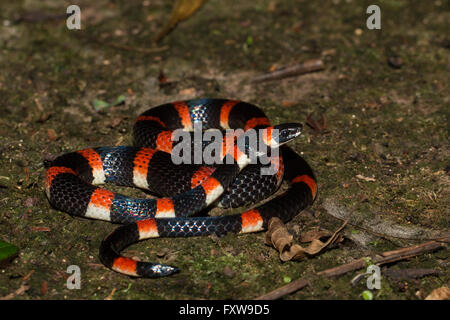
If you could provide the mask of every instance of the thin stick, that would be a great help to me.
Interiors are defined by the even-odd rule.
[[[22,283],[20,287],[16,290],[13,292],[3,297],[0,297],[0,300],[10,300],[17,296],[22,294],[26,292],[30,287],[29,285],[26,285]]]
[[[431,241],[421,244],[392,251],[385,252],[372,258],[373,263],[378,265],[395,262],[406,259],[442,248],[450,241],[450,236],[441,238],[437,241]],[[300,279],[294,281],[289,284],[274,290],[255,299],[256,300],[273,300],[278,299],[286,295],[294,292],[304,287],[308,284],[308,281],[304,279]],[[362,258],[352,262],[316,273],[320,276],[327,277],[338,276],[353,271],[364,268],[367,264],[367,258]]]
[[[256,300],[275,300],[281,297],[289,294],[299,290],[300,289],[308,285],[309,285],[309,281],[308,281],[304,279],[298,279],[286,285],[268,293],[261,296],[255,299]]]
[[[130,51],[132,51],[145,54],[156,53],[168,50],[170,46],[152,47],[148,48],[140,47],[134,47],[123,44],[108,42],[101,39],[96,38],[86,34],[81,34],[85,39],[89,41],[94,42],[97,44],[104,45],[113,48],[121,50]]]
[[[269,73],[254,77],[252,80],[254,83],[273,80],[276,80],[299,75],[316,71],[324,70],[324,62],[320,59],[312,59],[296,65],[275,70]]]
[[[348,272],[349,272],[360,269],[367,265],[367,261],[364,257],[355,261],[339,266],[322,271],[317,273],[318,275],[326,277],[336,276],[344,274]]]
[[[153,53],[161,52],[169,49],[169,46],[155,47],[151,48],[133,47],[121,44],[117,44],[104,42],[102,41],[97,41],[100,43],[108,46],[114,48],[129,51],[133,51],[146,54]]]
[[[381,254],[383,257],[387,257],[395,255],[399,255],[406,252],[407,253],[414,249],[415,248],[419,249],[424,246],[433,245],[437,242],[439,241],[444,242],[448,242],[448,241],[450,238],[450,236],[449,236],[438,239],[437,239],[433,241],[429,241],[429,242],[423,244],[410,247],[406,248],[403,248],[391,251],[384,252]]]
[[[367,225],[362,224],[353,222],[351,218],[354,213],[359,205],[365,200],[363,199],[359,200],[350,210],[348,210],[338,205],[333,201],[327,198],[324,203],[324,207],[328,214],[337,219],[342,221],[346,220],[350,222],[348,224],[357,228],[365,231],[369,233],[388,240],[397,239],[407,240],[424,241],[441,241],[441,240],[449,237],[450,233],[446,232],[438,234],[432,234],[435,236],[432,236],[431,231],[426,233],[430,236],[422,237],[414,236],[414,233],[409,232],[409,234],[404,235],[398,234],[400,233],[395,234],[396,229],[389,231],[386,230],[384,233],[375,230],[371,227]]]

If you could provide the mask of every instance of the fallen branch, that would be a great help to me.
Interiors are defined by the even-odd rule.
[[[328,277],[337,276],[353,271],[364,268],[367,264],[367,260],[370,259],[373,264],[380,265],[394,262],[406,259],[442,248],[444,248],[450,240],[450,236],[441,238],[439,241],[431,241],[417,245],[392,251],[385,252],[377,255],[372,259],[365,257],[344,265],[322,271],[317,273],[318,276]],[[286,285],[261,296],[256,298],[255,300],[274,300],[299,290],[310,283],[304,279],[298,279]]]
[[[422,241],[433,240],[438,241],[449,236],[450,232],[444,232],[444,233],[417,227],[412,227],[396,224],[387,220],[385,221],[378,218],[371,220],[363,221],[359,221],[354,213],[359,205],[363,201],[359,201],[353,208],[349,210],[332,199],[328,198],[323,201],[323,206],[327,213],[337,219],[344,221],[348,221],[348,224],[362,230],[366,231],[366,232],[389,240],[394,239],[398,239]]]
[[[254,77],[252,80],[253,83],[282,79],[285,78],[299,75],[313,72],[323,70],[325,65],[321,59],[312,59],[296,65],[275,70],[269,73]]]
[[[24,13],[13,20],[13,23],[16,24],[24,22],[27,23],[36,23],[50,21],[54,21],[67,19],[68,15],[69,14],[61,14],[49,13],[42,11],[30,11]]]
[[[402,270],[387,269],[383,271],[383,274],[388,276],[390,278],[396,280],[403,280],[418,279],[427,276],[440,276],[444,273],[443,272],[433,269],[424,269],[421,268],[417,269],[400,269]]]
[[[26,292],[30,287],[29,285],[26,285],[22,283],[20,287],[16,290],[13,292],[3,297],[0,297],[0,300],[10,300],[17,296],[22,294]]]

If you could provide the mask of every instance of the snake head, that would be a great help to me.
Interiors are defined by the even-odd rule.
[[[274,148],[278,147],[292,140],[300,135],[302,131],[302,125],[299,123],[283,123],[285,124],[280,124],[273,127],[266,128],[266,134],[263,138],[266,144],[271,147]]]
[[[259,133],[253,130],[249,130],[240,136],[238,138],[238,147],[248,155],[253,153],[258,157],[266,155],[268,151],[267,147],[270,149],[275,149],[299,136],[302,131],[302,125],[299,123],[287,123],[264,128]]]

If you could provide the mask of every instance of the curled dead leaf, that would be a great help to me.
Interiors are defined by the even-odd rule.
[[[272,218],[269,222],[268,227],[268,231],[265,236],[265,243],[274,247],[280,252],[283,252],[291,246],[293,240],[293,236],[288,232],[285,226],[282,221],[278,218]]]
[[[319,229],[315,230],[312,230],[300,235],[300,239],[299,241],[303,243],[307,242],[311,242],[314,239],[319,239],[323,237],[328,237],[332,235],[333,234],[329,231],[324,229]]]
[[[346,220],[341,227],[336,230],[326,242],[319,241],[319,238],[324,236],[323,233],[317,232],[316,231],[315,238],[311,238],[311,244],[305,248],[297,244],[293,244],[293,237],[287,230],[283,222],[279,218],[273,217],[268,224],[268,230],[265,236],[265,243],[272,246],[279,251],[281,261],[300,260],[307,256],[312,256],[316,255],[330,245],[341,240],[340,232],[348,222]]]

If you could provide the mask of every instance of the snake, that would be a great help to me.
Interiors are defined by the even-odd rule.
[[[158,278],[181,272],[179,268],[155,262],[140,261],[120,254],[126,247],[145,239],[163,237],[187,237],[213,235],[223,236],[228,233],[242,234],[266,230],[270,219],[277,217],[286,223],[314,202],[317,192],[317,183],[313,170],[301,156],[285,144],[301,134],[302,127],[301,123],[288,123],[272,126],[262,109],[257,106],[240,100],[205,98],[166,103],[149,109],[136,118],[133,129],[133,146],[108,146],[94,147],[62,154],[51,161],[45,162],[45,193],[52,207],[75,216],[122,224],[103,239],[99,249],[99,259],[109,269],[131,277]],[[174,140],[175,131],[188,136],[184,147],[191,145],[195,151],[195,136],[200,125],[201,133],[212,132],[225,133],[225,137],[217,142],[220,147],[211,152],[223,162],[208,164],[195,160],[188,163],[175,163],[172,157],[184,139]],[[248,132],[260,130],[264,133],[258,137],[258,146],[266,145],[265,155],[269,155],[270,162],[252,161],[251,152],[258,152],[250,145]],[[98,186],[107,183],[128,187],[135,187],[157,197],[134,198]],[[204,211],[216,206],[224,208],[251,207],[240,213],[213,216],[205,215]],[[286,190],[268,200],[280,187],[284,180],[288,185]],[[212,143],[202,139],[199,151],[204,151]],[[271,167],[275,169],[269,174],[263,174],[261,169]],[[226,133],[241,129],[240,135],[230,135]],[[183,150],[180,154],[187,155],[189,150]]]

